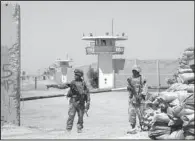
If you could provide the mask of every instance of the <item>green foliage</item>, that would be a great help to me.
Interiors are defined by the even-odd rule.
[[[98,88],[98,72],[96,71],[90,66],[88,72],[87,71],[87,76],[92,87],[94,88]]]
[[[25,76],[26,74],[26,72],[24,71],[22,71],[22,75]]]

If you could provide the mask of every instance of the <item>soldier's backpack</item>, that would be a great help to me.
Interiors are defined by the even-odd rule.
[[[76,95],[76,99],[82,102],[86,101],[86,86],[84,81],[73,81],[72,84],[71,88],[72,86],[71,90],[73,95]]]
[[[85,94],[85,86],[83,81],[75,81],[72,83],[73,87],[73,93],[80,95]]]

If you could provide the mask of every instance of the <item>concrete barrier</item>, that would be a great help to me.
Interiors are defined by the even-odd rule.
[[[38,96],[30,97],[20,98],[20,101],[27,101],[32,100],[43,99],[47,98],[60,97],[67,96],[63,94],[55,94],[57,95],[52,95],[42,96]]]
[[[47,95],[43,95],[30,97],[26,97],[20,98],[20,101],[25,101],[34,100],[47,98],[60,97],[66,96],[66,94],[58,93],[56,91],[56,94]],[[125,86],[124,88],[123,86],[123,88],[108,89],[95,89],[90,91],[90,94],[102,93],[105,92],[115,92],[120,91],[118,92],[124,91],[122,92],[127,91]],[[151,91],[156,90],[157,92],[157,89],[148,89]]]

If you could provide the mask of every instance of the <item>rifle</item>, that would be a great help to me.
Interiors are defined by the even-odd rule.
[[[88,114],[86,109],[84,112],[88,118]]]
[[[135,88],[131,83],[129,79],[127,79],[128,83],[130,87],[129,90],[132,92],[136,99],[136,103],[140,103],[140,99],[139,98],[141,91],[141,86],[139,86],[139,89],[138,94],[135,89]],[[141,83],[141,78],[140,80],[140,85]],[[131,97],[132,99],[132,96]]]
[[[134,94],[130,96],[131,99],[136,92],[134,86],[131,84],[130,79],[127,79],[128,85],[130,85],[128,86],[128,91],[131,91]],[[129,87],[129,86],[131,86]]]
[[[84,103],[86,101],[87,103],[87,97],[88,96],[84,95]],[[88,110],[86,108],[84,112],[85,113],[88,118],[88,112],[87,114]],[[84,78],[82,76],[82,80],[84,83]],[[86,94],[86,89],[85,92]]]
[[[142,76],[140,76],[140,83],[139,88],[136,99],[139,104],[141,103],[141,99],[140,95],[141,91],[142,80]]]

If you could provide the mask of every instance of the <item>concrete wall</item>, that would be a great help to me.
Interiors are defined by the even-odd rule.
[[[1,4],[1,124],[2,126],[5,122],[9,122],[15,124],[20,125],[20,9],[19,5],[3,4]]]

